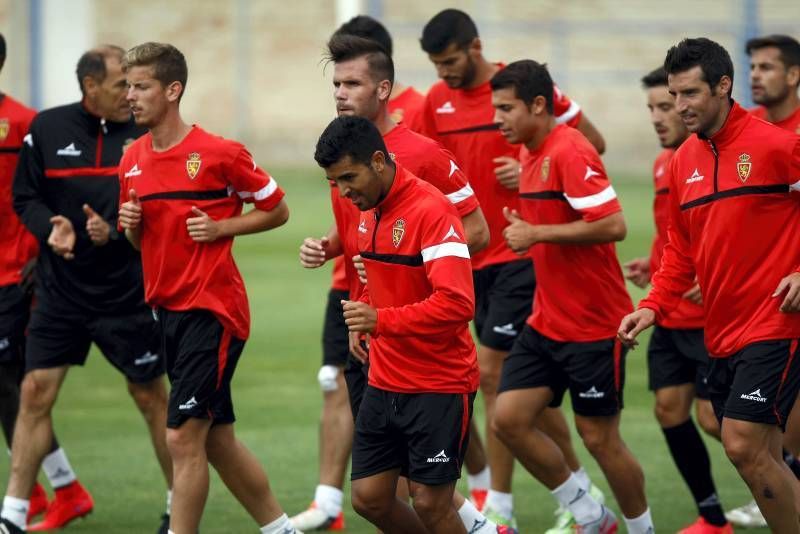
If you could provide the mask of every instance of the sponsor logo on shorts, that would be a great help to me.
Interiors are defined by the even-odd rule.
[[[598,391],[594,385],[589,390],[579,393],[579,397],[584,398],[597,399],[604,398],[605,392]]]
[[[444,450],[433,457],[427,458],[427,463],[447,463],[451,460],[446,454]]]
[[[516,336],[518,333],[514,327],[513,323],[509,323],[504,325],[498,325],[493,327],[493,331],[500,334],[510,336]]]
[[[134,364],[138,366],[148,364],[157,361],[159,358],[159,356],[149,351],[134,360]]]
[[[760,388],[748,394],[743,394],[739,397],[742,399],[763,403],[767,402],[767,399],[768,398],[761,396]]]
[[[0,339],[0,350],[4,350],[10,347],[10,339],[7,337]]]
[[[179,410],[190,410],[194,408],[199,404],[194,396],[193,396],[185,403],[181,404],[178,406]]]

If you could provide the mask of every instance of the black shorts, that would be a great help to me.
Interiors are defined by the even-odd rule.
[[[133,311],[118,315],[108,314],[104,315],[92,314],[67,307],[37,295],[37,301],[31,314],[25,353],[26,371],[51,368],[67,365],[83,365],[87,358],[91,343],[95,343],[109,362],[123,374],[130,383],[147,383],[163,375],[165,371],[165,363],[158,350],[158,337],[152,310],[143,304]]]
[[[322,338],[323,358],[322,365],[331,365],[339,367],[345,366],[349,353],[348,328],[345,324],[341,300],[349,300],[348,291],[331,289],[329,292],[324,321]]]
[[[708,377],[709,394],[717,417],[721,423],[723,417],[772,425],[778,425],[785,430],[786,421],[800,389],[800,363],[798,363],[798,340],[776,340],[752,343],[728,358],[711,358]]]
[[[532,303],[535,286],[535,276],[532,262],[528,258],[507,263],[492,265],[473,272],[475,299],[475,329],[481,345],[495,350],[509,351],[531,312]]]
[[[649,389],[653,391],[666,387],[687,384],[695,384],[695,397],[708,400],[707,376],[709,364],[709,356],[704,344],[703,329],[671,329],[655,326],[648,347]]]
[[[593,342],[561,342],[549,339],[526,324],[521,335],[504,361],[498,393],[511,390],[544,387],[552,389],[553,398],[549,406],[556,407],[561,405],[565,391],[569,388],[574,412],[583,416],[613,416],[623,408],[623,390],[625,378],[625,356],[627,351],[615,338]]]
[[[362,363],[349,353],[343,373],[348,391],[349,400],[354,421],[356,420],[365,391],[367,387],[369,366]]]
[[[245,343],[226,330],[214,314],[206,310],[172,311],[161,308],[157,313],[161,336],[161,352],[165,356],[167,371],[171,386],[168,408],[167,428],[179,428],[188,418],[211,419],[213,424],[229,424],[235,421],[230,384]]]
[[[25,339],[25,332],[30,314],[31,296],[23,291],[19,285],[15,284],[0,287],[0,365],[19,364],[24,361]]]
[[[395,393],[368,386],[356,420],[352,454],[351,480],[363,478],[394,469],[400,469],[400,474],[415,482],[430,485],[444,484],[459,479],[467,444],[474,394],[447,394],[425,393],[413,394]]]

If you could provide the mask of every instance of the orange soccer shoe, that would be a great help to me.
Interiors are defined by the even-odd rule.
[[[316,506],[316,502],[312,502],[308,509],[290,518],[293,527],[304,532],[317,530],[332,531],[341,531],[345,530],[345,525],[343,512],[339,512],[338,516],[334,517],[329,516]]]
[[[717,526],[710,523],[703,517],[699,517],[695,522],[679,531],[679,534],[733,534],[734,530],[730,523],[726,523],[722,526]]]
[[[48,499],[47,494],[43,486],[38,481],[31,492],[29,509],[27,517],[27,522],[29,523],[37,516],[45,512],[48,507]]]
[[[66,486],[56,489],[54,499],[49,505],[42,521],[29,526],[26,531],[31,532],[48,531],[62,528],[75,519],[88,515],[93,509],[93,498],[79,482],[76,480]]]

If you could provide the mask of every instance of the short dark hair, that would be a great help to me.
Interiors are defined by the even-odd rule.
[[[668,85],[667,74],[663,66],[660,66],[641,78],[641,83],[645,89],[650,89],[655,87],[666,86]]]
[[[548,114],[553,114],[553,99],[554,91],[553,82],[545,64],[541,64],[532,60],[520,60],[511,63],[496,73],[490,80],[491,89],[495,90],[507,88],[514,88],[517,97],[530,106],[536,96],[543,96],[546,101],[546,107]]]
[[[341,25],[335,32],[353,35],[372,40],[378,42],[384,49],[389,56],[393,56],[393,42],[391,36],[386,28],[377,20],[369,16],[363,15],[358,15]]]
[[[664,67],[667,74],[674,74],[686,71],[696,66],[701,67],[702,78],[712,89],[717,86],[723,76],[728,76],[733,83],[734,72],[732,61],[728,52],[721,45],[707,38],[686,38],[676,45],[670,48],[665,58]],[[733,87],[731,83],[730,97]]]
[[[106,65],[107,60],[112,57],[121,61],[126,51],[120,47],[113,45],[103,45],[85,52],[80,58],[76,68],[76,73],[81,93],[85,92],[83,84],[84,78],[88,76],[92,78],[99,83],[103,82],[107,74]]]
[[[348,155],[355,162],[367,165],[371,163],[373,154],[377,151],[383,152],[388,164],[392,165],[384,140],[376,126],[369,120],[361,117],[349,116],[341,116],[331,121],[321,135],[316,146],[314,157],[320,167],[327,168],[339,162]]]
[[[795,39],[787,35],[776,34],[754,38],[747,41],[745,49],[747,54],[751,55],[754,50],[770,47],[776,47],[780,52],[780,58],[786,68],[800,66],[800,43]]]
[[[454,44],[463,49],[469,46],[478,35],[477,27],[469,15],[462,11],[455,9],[445,9],[434,16],[425,26],[420,41],[422,49],[429,54],[439,54],[452,44]]]
[[[6,58],[6,41],[2,33],[0,33],[0,68],[4,62]]]
[[[331,37],[327,45],[328,49],[325,60],[337,63],[348,61],[362,57],[366,58],[371,73],[375,81],[389,80],[393,85],[394,81],[394,66],[392,58],[380,44],[373,40],[351,34],[341,33],[337,31]]]
[[[180,98],[185,92],[188,76],[188,67],[184,55],[174,46],[166,43],[146,42],[132,48],[125,53],[122,66],[125,71],[135,66],[153,66],[154,76],[164,87],[176,81],[180,82],[183,88]]]

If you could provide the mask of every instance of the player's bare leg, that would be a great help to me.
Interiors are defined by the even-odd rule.
[[[800,455],[800,396],[798,396],[787,419],[786,430],[783,436],[783,448],[796,457]]]
[[[320,425],[320,450],[319,454],[320,470],[319,483],[341,489],[343,485],[352,445],[354,423],[349,403],[348,392],[341,368],[336,378],[337,389],[330,391],[325,391],[323,395],[323,407]]]
[[[168,395],[164,378],[160,377],[149,382],[143,383],[136,383],[128,382],[128,390],[130,394],[146,422],[156,456],[168,487],[172,488],[172,463],[166,441],[166,430]]]
[[[706,399],[695,399],[695,411],[698,424],[702,428],[705,433],[719,441],[721,441],[721,430],[719,422],[715,415],[711,401]]]
[[[486,442],[487,458],[491,476],[491,489],[497,491],[505,493],[511,493],[512,487],[513,465],[514,461],[513,455],[496,435],[491,426],[491,422],[494,416],[497,394],[503,362],[508,352],[494,349],[481,345],[478,349],[478,359],[480,371],[480,389],[485,405],[486,427]]]
[[[567,421],[561,409],[547,407],[540,413],[536,423],[539,429],[549,436],[558,446],[565,458],[565,460],[571,471],[575,472],[581,468],[581,464],[578,458],[572,443],[571,434]]]
[[[271,523],[284,513],[271,490],[266,473],[256,457],[235,437],[233,424],[220,424],[212,427],[208,433],[206,448],[209,461],[214,467],[229,490],[260,526]]]
[[[619,434],[619,425],[620,415],[608,416],[610,417],[588,417],[576,415],[575,420],[577,429],[587,449],[597,461],[609,484],[625,517],[630,518],[638,518],[647,511],[648,507],[644,489],[644,475],[640,465],[631,453]]]
[[[351,499],[354,510],[386,534],[413,534],[425,532],[425,527],[412,507],[406,502],[400,501],[395,495],[399,473],[399,468],[352,481],[351,488]]]
[[[733,419],[725,417],[722,426],[722,441],[727,455],[750,489],[772,532],[780,534],[800,532],[800,522],[798,522],[798,494],[797,481],[783,461],[782,456],[782,438],[780,429],[776,426]]]
[[[173,493],[170,522],[170,530],[178,534],[197,532],[209,489],[209,480],[208,459],[206,451],[206,444],[211,424],[210,420],[193,418],[189,418],[177,428],[168,428],[166,432],[167,443],[173,466]]]
[[[431,534],[466,534],[466,530],[453,504],[453,495],[455,487],[455,481],[450,483],[434,485],[426,485],[410,481],[410,491],[414,509],[427,530]]]
[[[28,372],[24,378],[21,386],[20,407],[15,427],[12,445],[11,470],[6,495],[22,499],[28,499],[35,484],[37,474],[44,458],[50,451],[53,440],[52,418],[51,411],[69,366],[62,366],[48,369],[38,369]]]

